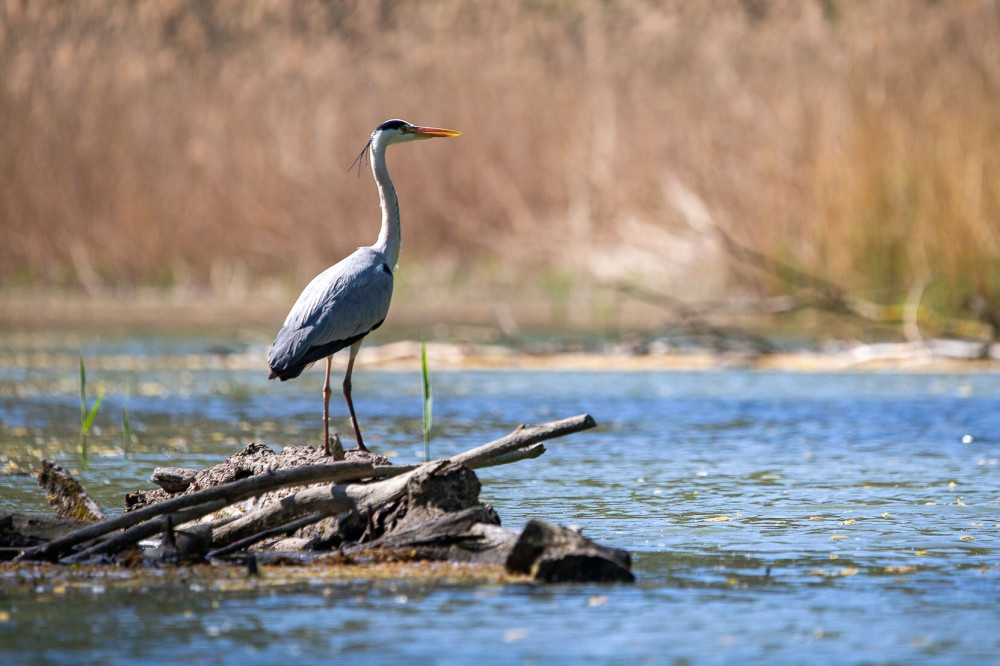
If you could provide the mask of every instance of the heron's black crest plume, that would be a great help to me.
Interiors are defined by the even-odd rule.
[[[376,128],[375,132],[386,130],[394,129],[398,130],[404,127],[410,126],[410,123],[400,119],[392,119],[384,122]]]
[[[360,178],[362,167],[367,165],[370,160],[370,154],[372,139],[370,139],[354,161],[348,171],[349,173],[357,165],[358,178]]]

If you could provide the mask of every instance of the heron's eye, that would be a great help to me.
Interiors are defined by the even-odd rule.
[[[413,128],[410,126],[404,125],[400,127],[400,132],[404,134],[411,133],[413,132]]]

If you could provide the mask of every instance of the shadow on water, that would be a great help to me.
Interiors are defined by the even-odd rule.
[[[398,581],[283,580],[281,571],[267,569],[259,585],[216,585],[210,580],[173,578],[135,588],[108,580],[75,587],[51,579],[0,588],[0,652],[6,661],[107,662],[207,660],[227,663],[344,655],[363,661],[465,662],[492,653],[511,661],[870,662],[996,663],[1000,648],[1000,486],[996,483],[1000,453],[1000,376],[994,374],[792,373],[727,370],[704,372],[437,371],[432,370],[435,399],[433,454],[442,457],[507,433],[518,424],[590,412],[600,428],[549,443],[542,459],[482,471],[483,497],[495,505],[507,526],[518,527],[531,516],[580,526],[589,537],[631,550],[638,581],[634,586],[429,586]],[[107,394],[92,431],[87,464],[76,457],[79,417],[76,353],[3,350],[10,363],[0,368],[0,505],[8,510],[43,511],[46,503],[27,471],[48,457],[74,469],[101,504],[117,512],[125,492],[144,486],[154,466],[204,466],[232,454],[250,441],[307,443],[319,430],[321,372],[313,370],[296,382],[275,384],[239,354],[255,358],[253,345],[223,358],[205,351],[205,342],[125,341],[86,350],[89,383]],[[355,399],[369,446],[402,463],[422,460],[420,373],[366,370],[355,375]],[[119,415],[128,393],[134,440],[125,456]]]

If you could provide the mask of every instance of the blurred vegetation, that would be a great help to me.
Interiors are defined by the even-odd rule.
[[[404,263],[412,265],[411,285],[474,282],[508,286],[556,280],[560,300],[578,284],[641,283],[672,297],[715,300],[726,294],[778,295],[794,287],[727,254],[722,235],[879,303],[901,302],[915,284],[927,284],[923,302],[943,314],[959,314],[973,296],[1000,309],[1000,4],[993,2],[864,1],[504,0],[379,1],[13,0],[0,5],[0,285],[113,290],[145,285],[226,290],[247,299],[271,288],[294,293],[314,274],[378,233],[377,195],[367,173],[360,182],[346,170],[376,124],[391,117],[463,130],[461,139],[396,149],[388,159],[403,205]]]

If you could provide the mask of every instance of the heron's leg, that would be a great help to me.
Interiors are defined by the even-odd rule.
[[[325,456],[330,456],[329,435],[329,402],[332,392],[330,386],[330,376],[332,360],[332,355],[326,358],[326,366],[325,379],[323,391],[323,402],[324,406],[323,419],[323,447]]]
[[[351,345],[349,359],[343,386],[344,396],[348,407],[352,425],[355,432],[358,450],[367,451],[362,439],[351,396],[351,379],[355,358],[361,345],[361,340],[360,340]]]

